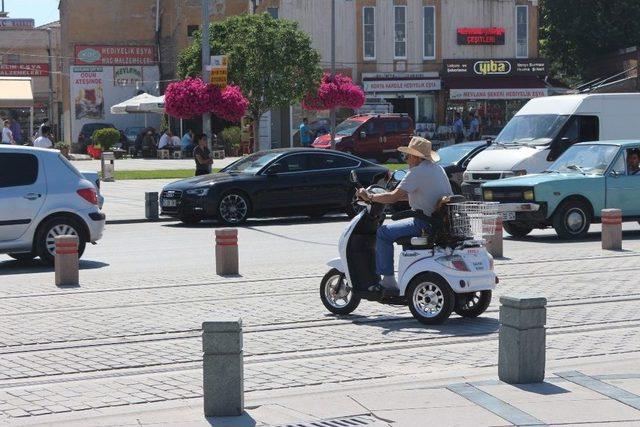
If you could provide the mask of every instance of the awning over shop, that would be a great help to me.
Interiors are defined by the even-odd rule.
[[[483,78],[473,77],[451,77],[445,80],[446,88],[449,89],[449,99],[454,100],[490,100],[529,99],[548,95],[548,88],[544,81],[534,76],[515,76],[511,77],[487,77]]]
[[[33,98],[32,81],[30,77],[0,77],[0,108],[17,108],[32,107],[34,102]]]

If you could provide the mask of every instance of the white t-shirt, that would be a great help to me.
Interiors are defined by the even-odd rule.
[[[13,135],[11,130],[7,127],[3,127],[2,130],[2,143],[9,144],[11,144],[13,140]]]
[[[408,193],[409,205],[414,210],[422,210],[425,215],[430,216],[436,208],[441,197],[453,194],[449,180],[443,168],[436,164],[429,161],[423,161],[418,165],[409,169],[410,170],[397,187]]]
[[[158,149],[162,149],[170,145],[171,145],[171,138],[165,133],[164,133],[159,140]]]
[[[52,148],[53,144],[51,140],[44,136],[40,136],[34,140],[33,145],[34,147],[47,148]]]

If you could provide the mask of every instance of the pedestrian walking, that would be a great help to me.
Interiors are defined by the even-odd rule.
[[[53,144],[49,137],[51,130],[49,126],[45,125],[44,127],[43,125],[40,131],[43,134],[34,140],[33,145],[34,147],[45,148],[53,148]]]
[[[460,143],[464,141],[464,124],[462,120],[460,112],[456,112],[455,115],[455,120],[453,125],[454,129],[455,141],[456,144]]]
[[[304,147],[309,147],[311,143],[311,131],[310,127],[308,123],[308,120],[305,116],[302,123],[299,128],[300,134],[300,138],[301,146]]]
[[[10,124],[9,120],[4,120],[3,124],[2,135],[2,143],[5,144],[15,144],[15,140],[14,139],[13,134],[10,128]]]
[[[207,145],[207,135],[203,133],[199,136],[198,141],[198,146],[196,146],[193,152],[193,156],[196,164],[196,168],[195,173],[196,176],[210,174],[212,166],[213,161],[211,157],[211,153]]]
[[[480,122],[473,112],[470,112],[469,115],[469,141],[476,141],[480,139]]]

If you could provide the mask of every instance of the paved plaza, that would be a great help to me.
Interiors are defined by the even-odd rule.
[[[480,318],[468,321],[454,316],[443,326],[429,327],[417,323],[406,308],[363,302],[350,318],[331,317],[319,301],[318,288],[325,261],[337,255],[336,240],[347,218],[333,217],[318,221],[303,219],[249,221],[239,232],[241,277],[216,277],[213,259],[213,222],[187,227],[170,222],[108,225],[98,246],[89,246],[81,264],[81,285],[76,288],[55,288],[52,271],[36,264],[24,266],[0,255],[0,424],[117,425],[207,425],[202,414],[201,322],[222,317],[240,317],[244,324],[246,418],[214,422],[213,425],[277,425],[359,415],[369,425],[496,425],[625,421],[631,425],[640,424],[637,395],[640,391],[640,231],[637,224],[626,224],[623,252],[601,251],[597,226],[586,241],[574,243],[560,242],[551,231],[538,232],[523,242],[505,238],[505,257],[495,263],[501,281],[488,312]],[[519,389],[497,382],[498,297],[507,294],[539,295],[548,298],[547,343],[547,383]],[[574,371],[608,386],[636,396],[636,408],[590,388],[565,373]],[[418,422],[429,413],[439,413],[432,423]]]

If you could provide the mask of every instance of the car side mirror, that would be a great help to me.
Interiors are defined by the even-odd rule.
[[[614,178],[618,178],[621,174],[617,171],[616,170],[612,170],[610,173],[610,176]]]
[[[360,139],[366,139],[367,135],[366,132],[362,131],[359,136],[360,136]]]
[[[283,165],[279,163],[275,163],[268,167],[265,172],[265,175],[270,176],[274,176],[284,171],[284,167]]]

